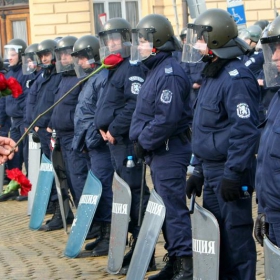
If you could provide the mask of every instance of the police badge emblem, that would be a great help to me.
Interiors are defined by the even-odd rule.
[[[172,98],[172,92],[169,90],[163,90],[160,98],[161,102],[162,102],[167,104],[171,102]]]

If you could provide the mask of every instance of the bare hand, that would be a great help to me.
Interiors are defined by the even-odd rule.
[[[200,84],[196,83],[194,83],[192,87],[194,88],[192,89],[199,89],[200,88]]]
[[[34,127],[34,129],[37,133],[39,129],[39,127],[35,126],[37,127]]]
[[[17,148],[13,149],[16,144],[11,138],[5,137],[0,137],[0,164],[2,164],[6,162],[8,160],[12,159],[14,155],[14,152],[15,152],[19,149]],[[12,150],[14,149],[14,151]]]
[[[47,129],[47,132],[52,133],[53,130],[51,128],[47,127],[46,131]]]
[[[100,129],[99,131],[104,141],[108,141],[106,134],[106,132]]]
[[[114,144],[116,143],[114,142],[116,142],[114,137],[111,135],[109,131],[107,131],[106,136],[106,137],[109,142],[109,143]]]
[[[256,80],[258,81],[259,86],[264,86],[264,81],[265,80],[261,79]]]

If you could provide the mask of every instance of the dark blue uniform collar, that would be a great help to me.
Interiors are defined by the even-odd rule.
[[[153,69],[164,60],[168,57],[172,56],[172,52],[165,52],[159,51],[161,52],[156,53],[156,55],[152,55],[142,62],[150,69]]]

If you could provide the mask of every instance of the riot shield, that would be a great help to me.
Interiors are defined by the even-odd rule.
[[[66,234],[67,232],[67,224],[66,219],[70,210],[67,179],[66,175],[66,171],[62,155],[62,153],[59,147],[55,145],[55,146],[52,152],[52,160],[55,180],[57,193],[58,197],[63,224]]]
[[[204,208],[195,203],[194,212],[191,216],[192,226],[192,235],[193,257],[193,279],[212,280],[219,279],[219,258],[220,234],[218,222],[213,214]]]
[[[29,152],[28,168],[29,172],[28,177],[29,180],[32,185],[32,189],[28,193],[28,204],[27,215],[30,215],[31,213],[34,200],[39,172],[40,167],[41,155],[41,151],[40,147],[41,147],[40,143],[35,143],[32,138],[32,133],[30,133],[28,137],[29,137],[29,149],[28,154]]]
[[[135,248],[127,274],[126,280],[139,280],[144,279],[146,273],[159,235],[165,218],[166,209],[161,197],[157,194],[154,188],[151,192],[150,198],[147,205],[143,221],[135,247]]]
[[[39,230],[43,222],[45,216],[48,203],[54,178],[54,176],[53,167],[51,162],[43,153],[42,157],[39,173],[33,205],[30,219],[29,228],[33,230]]]
[[[0,193],[4,192],[3,191],[4,179],[5,166],[6,165],[2,164],[0,166]]]
[[[129,187],[127,183],[120,177],[119,177],[115,171],[114,175],[113,186],[113,204],[112,211],[111,228],[109,249],[107,271],[111,274],[116,274],[121,270],[125,250],[129,219],[130,219],[131,197],[131,192]]]
[[[98,178],[96,178],[92,172],[93,171],[89,171],[85,184],[82,195],[79,202],[76,215],[72,225],[66,246],[64,253],[65,257],[74,258],[78,256],[80,252],[83,245],[91,224],[97,207],[102,193],[102,185]]]
[[[264,243],[263,241],[264,247],[264,265],[265,275],[265,279],[270,280],[275,280],[279,279],[280,271],[280,265],[279,267],[280,261],[280,248],[275,245],[269,240],[267,236],[264,236]]]

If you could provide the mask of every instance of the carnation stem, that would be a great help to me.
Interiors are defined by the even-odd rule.
[[[70,89],[60,98],[51,106],[46,110],[37,116],[33,122],[31,124],[26,130],[25,132],[17,142],[16,144],[11,151],[12,154],[18,146],[29,132],[33,127],[38,120],[43,116],[50,111],[57,105],[66,97],[77,87],[87,80],[95,74],[102,70],[103,68],[107,68],[109,67],[102,63],[102,65],[90,74],[81,80]]]

